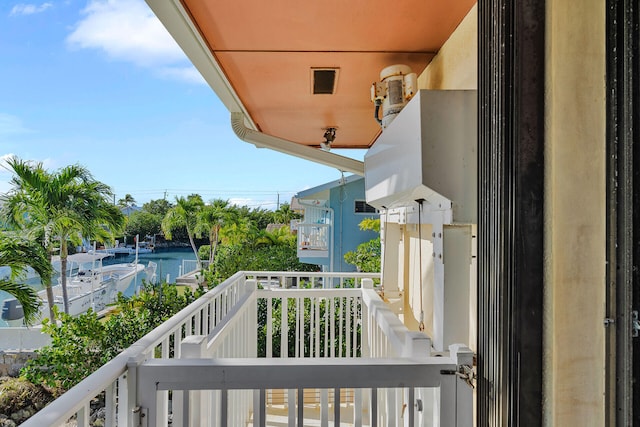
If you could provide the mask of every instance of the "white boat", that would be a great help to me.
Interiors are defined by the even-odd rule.
[[[154,245],[155,238],[151,241],[144,240],[139,242],[139,237],[135,236],[134,240],[135,244],[133,245],[127,245],[126,242],[122,243],[117,240],[114,247],[108,247],[98,250],[98,252],[106,253],[111,255],[118,256],[125,256],[150,253],[154,252],[155,243]],[[86,245],[83,247],[92,249]]]
[[[69,302],[69,314],[75,316],[85,312],[90,308],[96,311],[100,311],[117,299],[118,293],[126,291],[140,272],[146,271],[147,280],[152,281],[155,274],[156,264],[151,261],[147,267],[137,262],[103,265],[102,260],[112,255],[104,253],[90,252],[92,253],[79,253],[68,256],[67,261],[68,274],[67,281],[67,290]],[[23,322],[23,314],[22,307],[17,300],[12,298],[3,301],[1,317],[10,326],[21,326]],[[60,312],[64,310],[62,287],[60,283],[52,287],[54,298],[54,302]],[[49,311],[47,300],[46,288],[37,293],[43,303],[40,310],[40,319],[48,317]],[[59,262],[59,257],[55,257],[52,263]]]

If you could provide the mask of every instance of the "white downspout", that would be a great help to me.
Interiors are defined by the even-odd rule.
[[[300,144],[251,129],[245,125],[245,115],[240,112],[231,112],[231,121],[232,127],[237,136],[242,140],[253,144],[259,148],[267,148],[332,167],[344,172],[349,172],[357,175],[364,176],[364,162],[319,149]]]
[[[330,272],[334,272],[334,268],[335,242],[334,243],[335,237],[335,217],[333,208],[327,207],[330,213],[331,231],[331,240],[329,248],[330,250],[330,264],[329,268]]]

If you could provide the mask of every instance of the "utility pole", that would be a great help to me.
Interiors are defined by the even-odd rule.
[[[277,194],[277,208],[276,210],[280,209],[279,208],[279,191]]]

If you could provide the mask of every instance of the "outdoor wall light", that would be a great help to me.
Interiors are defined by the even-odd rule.
[[[331,147],[331,143],[335,140],[335,136],[337,128],[333,127],[327,127],[329,128],[325,128],[325,132],[323,136],[325,140],[325,141],[321,142],[320,145],[321,149],[328,151],[329,151]]]

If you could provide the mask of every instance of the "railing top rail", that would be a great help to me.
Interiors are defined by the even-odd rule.
[[[183,389],[195,390],[214,389],[308,388],[332,388],[336,387],[371,388],[400,387],[438,387],[442,380],[443,371],[449,372],[457,370],[456,362],[450,357],[430,357],[418,360],[403,358],[369,359],[331,359],[309,358],[268,359],[260,358],[234,359],[155,359],[145,362],[139,369],[148,382],[154,384],[156,390]]]
[[[307,298],[314,298],[330,296],[335,297],[349,297],[362,295],[362,288],[339,288],[317,289],[295,289],[273,288],[267,288],[265,289],[260,289],[256,290],[256,296],[259,297],[274,296],[290,298],[294,298],[303,296]]]
[[[244,274],[248,277],[309,277],[320,278],[324,277],[333,278],[370,278],[374,279],[382,277],[380,273],[347,272],[294,272],[272,271],[245,271]]]

